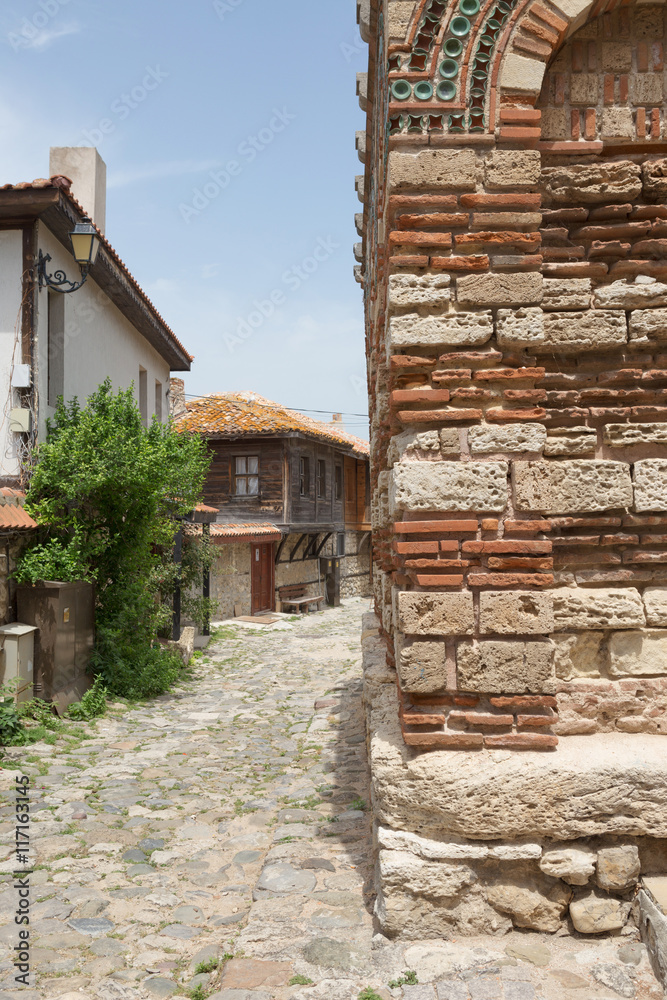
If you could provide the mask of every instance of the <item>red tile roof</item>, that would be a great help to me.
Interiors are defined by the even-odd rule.
[[[25,494],[18,490],[8,487],[0,487],[0,530],[16,530],[21,531],[37,528],[37,524],[34,520],[24,509]]]
[[[229,541],[240,540],[246,541],[251,538],[260,537],[265,541],[280,540],[282,536],[279,527],[269,522],[256,522],[254,523],[220,523],[211,525],[211,536],[213,540]]]
[[[132,275],[122,260],[103,234],[93,222],[100,238],[100,242],[109,256],[118,266],[134,290],[157,321],[163,328],[167,335],[184,355],[192,361],[194,357],[189,354]],[[75,199],[70,190],[72,180],[62,175],[54,175],[51,179],[41,178],[28,182],[0,185],[0,191],[11,190],[23,190],[52,188],[59,189],[62,193],[82,216],[87,216],[87,212],[79,202]]]
[[[282,434],[297,433],[329,443],[352,451],[361,457],[368,457],[370,447],[367,442],[333,426],[313,419],[250,391],[211,394],[186,402],[186,412],[175,420],[176,427],[181,430],[201,433],[213,438],[236,438],[244,435],[255,436],[278,436]]]

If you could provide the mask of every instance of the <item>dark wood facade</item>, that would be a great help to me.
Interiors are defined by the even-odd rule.
[[[367,459],[361,459],[331,445],[298,435],[280,437],[241,437],[233,439],[208,439],[212,460],[205,487],[205,502],[219,509],[219,521],[230,522],[270,521],[287,531],[300,530],[369,530],[369,464]],[[247,489],[242,480],[249,478],[246,470],[241,476],[237,470],[251,467],[242,459],[257,458],[258,491],[256,495],[240,494],[238,489]]]

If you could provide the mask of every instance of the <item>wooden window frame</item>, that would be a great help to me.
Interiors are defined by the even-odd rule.
[[[260,460],[259,455],[253,455],[243,454],[243,455],[232,455],[232,478],[234,493],[234,497],[243,497],[252,498],[259,497],[260,493],[260,482],[259,478],[260,466]],[[250,479],[257,479],[257,487],[254,492],[250,492],[248,488]],[[238,488],[237,483],[242,480],[246,483],[246,492],[238,492]],[[248,463],[253,460],[256,462],[256,471],[250,472]],[[245,462],[245,471],[238,471],[238,465],[239,460]]]
[[[299,495],[302,497],[309,497],[311,493],[310,478],[310,462],[308,456],[300,456],[299,461]]]
[[[337,501],[342,501],[344,496],[344,488],[343,465],[336,462],[334,470],[334,499]]]
[[[325,459],[317,459],[316,474],[316,494],[318,499],[326,499],[327,493],[326,487],[327,469],[327,464]]]

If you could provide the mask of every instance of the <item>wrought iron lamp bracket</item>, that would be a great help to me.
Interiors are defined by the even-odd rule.
[[[59,269],[54,271],[53,274],[47,274],[46,266],[52,259],[50,254],[44,255],[40,249],[37,263],[38,285],[40,290],[44,287],[49,287],[63,293],[70,293],[75,291],[81,287],[85,282],[88,276],[88,267],[80,264],[82,276],[80,282],[74,282],[68,279],[64,271]]]

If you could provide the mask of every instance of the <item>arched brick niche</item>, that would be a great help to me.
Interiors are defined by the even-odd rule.
[[[557,52],[548,65],[537,107],[542,111],[542,138],[550,141],[583,140],[591,142],[603,140],[611,143],[657,141],[665,136],[664,105],[664,52],[666,23],[664,6],[640,4],[621,8],[591,20],[577,30]]]

